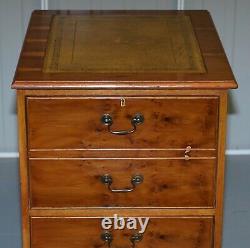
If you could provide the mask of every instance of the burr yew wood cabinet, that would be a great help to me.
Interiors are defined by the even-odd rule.
[[[221,248],[223,201],[224,167],[227,103],[227,91],[237,85],[210,15],[207,11],[34,11],[27,32],[12,87],[17,90],[19,133],[23,248],[103,248],[107,247],[118,248]],[[113,217],[114,213],[121,217],[150,217],[145,233],[139,235],[136,230],[102,230],[101,221],[106,217]]]

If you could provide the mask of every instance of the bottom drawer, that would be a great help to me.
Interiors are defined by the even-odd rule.
[[[149,248],[153,247],[162,248],[211,248],[213,240],[213,218],[211,217],[198,218],[192,217],[168,217],[164,218],[150,218],[147,226],[145,232],[137,237],[139,240],[136,241],[134,234],[141,231],[141,226],[137,218],[133,225],[131,225],[131,219],[125,219],[126,228],[122,230],[117,230],[114,226],[114,219],[111,219],[112,223],[112,227],[104,232],[101,224],[103,219],[97,218],[32,218],[31,223],[31,229],[32,239],[31,237],[32,248],[84,248],[103,248],[107,247],[120,248],[129,248],[134,247]],[[111,234],[110,246],[104,239],[103,233],[106,233],[106,239]],[[118,227],[122,228],[122,223],[118,223]],[[132,236],[135,238],[133,242]],[[131,229],[136,227],[138,229]],[[146,223],[144,219],[144,224]]]

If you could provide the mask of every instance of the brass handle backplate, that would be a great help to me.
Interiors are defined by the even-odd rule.
[[[111,127],[113,123],[113,119],[110,114],[104,114],[101,118],[101,122],[108,127],[108,131],[112,134],[117,135],[125,135],[133,133],[136,131],[137,125],[142,124],[144,121],[144,116],[141,114],[136,114],[132,117],[131,122],[132,128],[128,130],[119,130],[115,131],[111,129]]]
[[[142,175],[136,175],[131,178],[131,183],[132,187],[123,189],[113,189],[111,186],[113,182],[113,179],[111,175],[107,174],[101,176],[101,182],[106,185],[111,192],[116,193],[126,193],[131,192],[135,190],[136,186],[142,183],[144,179]]]
[[[111,247],[111,246],[113,239],[113,235],[108,231],[106,231],[101,234],[101,239],[109,246],[107,247]],[[136,243],[141,241],[143,238],[143,234],[137,233],[133,234],[130,238],[130,241],[132,245],[131,248],[135,248]]]
[[[108,247],[111,247],[111,244],[113,240],[113,237],[111,233],[107,231],[103,232],[101,235],[101,239],[104,241],[108,244]]]
[[[143,234],[137,233],[133,234],[130,238],[130,240],[132,244],[132,248],[135,248],[136,243],[139,242],[143,239]]]

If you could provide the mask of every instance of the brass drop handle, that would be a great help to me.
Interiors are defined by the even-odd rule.
[[[101,176],[101,182],[106,185],[111,192],[116,193],[126,193],[134,191],[137,185],[141,184],[143,181],[143,176],[141,175],[136,175],[131,178],[131,183],[132,187],[131,188],[119,189],[113,189],[111,186],[113,182],[113,179],[111,175],[107,174]]]
[[[108,244],[108,247],[112,247],[111,246],[113,240],[113,236],[110,232],[106,231],[101,234],[101,238],[104,242]],[[131,248],[135,248],[136,243],[141,241],[143,238],[143,234],[137,233],[133,234],[130,238],[131,244],[132,244]]]
[[[125,135],[133,133],[136,131],[137,125],[142,124],[144,121],[144,116],[141,114],[136,114],[132,117],[131,122],[132,128],[128,130],[121,130],[113,131],[111,128],[111,127],[113,123],[113,119],[110,114],[104,114],[101,118],[101,122],[108,127],[108,131],[112,134],[117,135]]]

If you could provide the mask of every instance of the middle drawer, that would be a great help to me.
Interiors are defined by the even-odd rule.
[[[173,159],[120,159],[118,164],[117,159],[51,159],[30,159],[29,164],[31,207],[55,207],[59,208],[64,207],[214,207],[215,203],[216,159],[193,159],[189,160]]]

